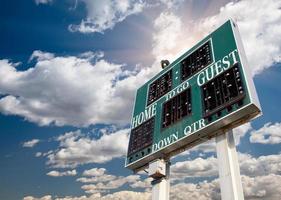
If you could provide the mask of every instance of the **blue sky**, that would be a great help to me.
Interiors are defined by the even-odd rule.
[[[11,200],[50,200],[135,199],[150,199],[150,181],[145,173],[135,174],[124,168],[124,158],[127,146],[130,120],[135,90],[160,70],[159,61],[164,58],[172,61],[229,17],[233,18],[238,24],[264,115],[234,130],[236,140],[245,199],[280,200],[281,168],[281,113],[279,107],[281,100],[280,82],[281,78],[281,2],[277,0],[246,0],[230,2],[223,0],[202,0],[198,1],[186,0],[160,0],[156,1],[134,0],[119,1],[115,0],[98,1],[86,0],[32,0],[24,1],[2,0],[0,10],[0,171],[0,199]],[[192,199],[220,199],[215,143],[211,140],[173,158],[172,167],[171,199],[184,199],[181,195],[188,196]]]

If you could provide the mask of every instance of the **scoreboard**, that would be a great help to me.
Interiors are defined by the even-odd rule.
[[[248,121],[261,113],[260,105],[258,99],[239,34],[237,26],[232,20],[228,20],[217,29],[165,68],[158,74],[138,89],[136,94],[134,110],[132,116],[130,137],[125,167],[136,171],[148,165],[148,163],[158,158],[168,158],[186,149],[190,148],[227,130],[231,129]]]

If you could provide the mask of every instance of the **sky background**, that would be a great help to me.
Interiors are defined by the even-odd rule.
[[[281,0],[245,0],[232,2],[223,0],[126,0],[122,1],[112,0],[28,0],[24,1],[2,0],[0,8],[0,199],[7,200],[105,200],[109,199],[140,200],[150,199],[150,180],[145,173],[135,174],[124,168],[124,159],[127,149],[130,117],[136,89],[161,70],[159,62],[163,58],[172,61],[231,16],[237,22],[252,72],[263,112],[262,116],[234,130],[239,160],[245,199],[279,200],[281,195],[281,114],[280,110],[281,94],[280,82],[281,76]],[[171,199],[220,199],[217,162],[214,141],[210,140],[173,158],[171,170]]]

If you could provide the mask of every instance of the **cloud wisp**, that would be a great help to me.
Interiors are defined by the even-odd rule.
[[[53,170],[47,173],[46,175],[54,177],[70,176],[74,176],[77,175],[77,171],[74,169],[75,170],[61,171],[62,172],[54,170]]]
[[[131,15],[139,13],[144,9],[145,3],[141,0],[127,0],[123,1],[113,0],[106,0],[102,1],[92,0],[80,0],[85,4],[87,11],[87,17],[81,21],[80,25],[75,25],[73,24],[69,26],[69,30],[74,32],[78,31],[82,33],[92,33],[96,32],[103,33],[105,30],[112,29],[116,24],[121,22]]]
[[[31,148],[38,144],[40,141],[39,139],[32,139],[32,140],[24,142],[23,145],[23,147],[26,147]]]

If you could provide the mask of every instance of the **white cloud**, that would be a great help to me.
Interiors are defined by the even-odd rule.
[[[77,175],[77,171],[74,169],[75,170],[70,170],[62,172],[61,172],[54,170],[47,173],[48,176],[56,177],[69,176],[73,176]]]
[[[42,152],[36,152],[35,157],[39,157],[42,156]]]
[[[178,162],[171,166],[171,177],[173,181],[178,180],[184,180],[190,177],[197,177],[204,178],[218,176],[218,164],[217,158],[213,157],[209,157],[204,159],[202,158],[197,158],[193,160],[184,161]],[[281,155],[273,155],[261,156],[256,158],[248,154],[239,153],[238,155],[241,174],[251,177],[260,176],[264,176],[270,174],[274,174],[281,175]]]
[[[252,200],[260,200],[258,199],[267,200],[278,200],[280,199],[281,189],[280,185],[281,181],[281,175],[270,174],[269,175],[263,176],[252,177],[242,176],[242,180],[244,193],[246,198]]]
[[[72,197],[56,198],[53,200],[147,200],[151,199],[151,194],[146,192],[125,191],[124,191],[121,191],[106,195],[102,196],[101,194],[94,194],[88,197],[84,196],[78,197]]]
[[[111,181],[117,178],[116,177],[115,175],[105,174],[100,176],[86,177],[81,177],[76,180],[83,183],[99,183]]]
[[[174,14],[170,12],[163,12],[165,13],[161,13],[159,17],[155,19],[154,24],[155,29],[155,33],[153,35],[153,54],[158,61],[165,59],[171,60],[175,55],[174,51],[178,51],[178,46],[177,46],[181,39],[181,35],[183,30],[183,26],[182,22],[180,18]]]
[[[117,176],[110,174],[108,174],[104,168],[94,168],[87,171],[93,176],[89,178],[87,177],[80,177],[77,181],[84,183],[86,182],[79,180],[83,178],[87,179],[96,178],[91,184],[83,185],[81,188],[87,193],[92,195],[89,196],[56,198],[53,200],[92,200],[117,199],[121,200],[134,199],[151,199],[151,178],[141,179],[141,175],[121,176]],[[245,199],[254,200],[262,199],[265,200],[279,200],[281,190],[279,186],[281,182],[281,155],[274,155],[262,156],[255,158],[247,154],[239,154],[239,158],[240,168]],[[209,178],[213,176],[217,176],[217,160],[213,157],[203,159],[199,158],[189,161],[179,162],[171,166],[172,183],[177,183],[171,185],[170,198],[177,200],[184,200],[187,196],[192,200],[205,200],[209,199],[220,200],[220,190],[219,179],[215,179],[211,181],[201,181],[197,183],[186,183],[186,178],[192,177]],[[145,192],[119,191],[120,192],[110,193],[114,190],[118,190],[126,184],[132,188],[145,189]],[[112,177],[109,179],[106,177]]]
[[[99,139],[93,139],[86,137],[79,131],[74,132],[70,132],[58,137],[58,141],[61,143],[59,149],[52,153],[47,156],[49,160],[48,160],[47,164],[53,167],[63,168],[66,167],[75,167],[78,165],[89,163],[104,163],[109,161],[115,158],[125,155],[127,149],[128,139],[128,135],[129,129],[124,129],[110,134],[106,134],[102,135]]]
[[[253,143],[272,144],[280,144],[281,142],[281,123],[276,123],[274,124],[270,123],[266,123],[263,127],[257,130],[253,130],[250,134],[250,142]]]
[[[219,188],[219,183],[217,179],[210,182],[205,181],[197,183],[198,184],[188,183],[180,183],[172,186],[171,189],[170,199],[181,200],[185,200],[187,196],[189,200],[199,200],[197,199],[203,200],[207,200],[211,199],[214,200],[218,200],[220,199]]]
[[[90,177],[81,177],[76,180],[79,182],[86,183],[90,183],[92,184],[87,184],[82,186],[81,188],[87,193],[92,194],[100,194],[109,193],[111,189],[112,190],[114,189],[118,189],[124,185],[127,184],[132,188],[150,188],[150,183],[152,179],[150,178],[146,178],[145,180],[141,180],[141,176],[139,175],[130,175],[125,177],[123,176],[117,176],[110,174],[108,174],[104,168],[92,168],[94,169],[86,170],[84,171],[83,176],[92,176]]]
[[[54,1],[52,0],[35,0],[35,2],[37,5],[42,4],[50,4]]]
[[[130,184],[130,187],[135,188],[143,188],[147,190],[145,191],[149,191],[149,190],[151,187],[151,182],[153,179],[149,177],[143,180],[136,181],[135,183]]]
[[[171,9],[169,8],[178,8],[178,7],[181,3],[185,1],[186,0],[161,0],[159,1],[167,6],[167,8]]]
[[[206,159],[201,158],[197,158],[193,160],[188,161],[176,162],[171,168],[171,177],[178,180],[180,179],[184,179],[190,177],[202,177],[217,176],[218,174],[217,163],[217,159],[214,157],[210,157]]]
[[[27,196],[22,199],[25,200],[52,200],[52,196],[50,195],[46,195],[40,198],[38,198],[31,196]]]
[[[279,200],[280,198],[281,190],[279,186],[281,182],[281,176],[279,175],[269,174],[269,175],[253,177],[253,178],[246,176],[242,176],[242,181],[245,199],[254,200],[260,200],[258,199],[267,200]],[[188,196],[190,200],[207,200],[211,199],[216,200],[222,199],[220,197],[220,190],[219,181],[220,180],[216,179],[210,182],[204,181],[196,184],[190,183],[183,183],[177,184],[171,187],[171,199],[184,200]]]
[[[183,52],[190,48],[198,41],[223,22],[230,17],[234,18],[237,21],[245,49],[249,61],[249,65],[252,69],[253,74],[258,74],[275,63],[281,61],[281,38],[279,37],[281,33],[281,1],[277,0],[262,0],[258,3],[254,0],[246,0],[240,1],[231,2],[221,8],[218,14],[195,21],[192,21],[188,19],[183,19],[175,14],[164,12],[155,20],[155,25],[156,31],[153,37],[154,39],[154,45],[153,53],[157,58],[162,59],[164,58],[173,60],[174,59]],[[182,20],[185,21],[183,26]],[[245,10],[248,12],[240,12]]]
[[[135,90],[155,72],[155,68],[144,68],[138,72],[136,71],[131,72],[124,70],[122,65],[110,63],[104,60],[101,53],[93,54],[84,54],[79,57],[70,56],[60,57],[55,57],[51,54],[38,51],[35,51],[30,59],[36,58],[35,66],[25,70],[17,70],[16,65],[6,60],[0,60],[0,94],[6,95],[0,99],[0,112],[9,115],[15,115],[22,116],[29,121],[44,125],[54,124],[60,126],[66,125],[83,126],[87,126],[91,124],[102,123],[108,124],[113,123],[124,124],[128,123],[131,113]],[[159,66],[156,70],[160,70]]]
[[[142,11],[145,5],[145,3],[141,0],[125,0],[121,1],[115,0],[105,0],[101,1],[95,0],[81,0],[86,6],[87,11],[87,15],[86,19],[82,19],[81,23],[78,25],[70,25],[68,30],[74,31],[78,31],[84,33],[89,33],[98,32],[102,33],[108,29],[112,29],[117,23],[121,22],[131,15],[136,14]]]
[[[238,145],[240,144],[241,138],[243,138],[246,134],[247,133],[252,130],[252,128],[251,123],[246,123],[244,124],[239,126],[233,129],[233,133],[235,141],[235,144]]]
[[[83,183],[101,183],[111,181],[115,179],[116,179],[116,175],[106,174],[106,169],[104,168],[91,168],[93,169],[85,170],[82,175],[87,177],[81,177],[76,180]]]
[[[260,176],[271,174],[276,174],[281,175],[281,155],[273,155],[261,156],[257,158],[255,158],[247,154],[239,154],[240,170],[242,175],[243,174],[251,177]]]
[[[106,170],[105,168],[91,168],[93,169],[86,170],[83,172],[83,176],[100,176],[104,175],[104,174]]]
[[[41,141],[38,139],[32,139],[32,140],[24,142],[23,145],[23,147],[27,147],[32,148],[33,147]]]
[[[134,183],[140,179],[140,176],[138,175],[129,175],[131,176],[123,177],[117,177],[113,180],[106,182],[99,182],[95,184],[83,185],[81,188],[87,193],[92,193],[90,194],[99,193],[103,193],[109,190],[116,189],[117,189],[124,185],[125,184],[129,183]]]
[[[121,191],[117,192],[114,192],[116,193],[106,195],[101,197],[102,198],[98,198],[95,200],[147,200],[151,199],[151,194],[147,192],[143,192],[125,191]]]
[[[281,189],[280,185],[281,181],[281,175],[268,174],[270,175],[260,176],[254,177],[242,176],[242,181],[245,199],[252,200],[280,200]],[[214,180],[209,182],[208,181],[204,181],[197,183],[182,183],[176,184],[171,186],[170,199],[177,200],[185,200],[187,196],[189,200],[210,200],[208,199],[217,200],[221,199],[220,192],[219,179]],[[105,195],[103,196],[99,193],[86,197],[87,196],[76,197],[54,198],[54,200],[117,200],[147,200],[151,199],[151,193],[149,192],[118,191],[114,193]],[[44,200],[42,199],[30,198],[25,200]],[[50,200],[51,198],[47,199]]]
[[[41,61],[53,59],[55,57],[53,53],[45,52],[39,50],[35,50],[32,54],[29,59],[29,62],[33,60],[36,60]]]

